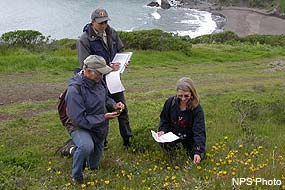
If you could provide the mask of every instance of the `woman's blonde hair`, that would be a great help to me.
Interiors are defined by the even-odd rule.
[[[178,79],[176,86],[176,91],[181,90],[187,92],[191,92],[191,95],[188,107],[191,107],[193,109],[197,107],[200,103],[200,99],[199,95],[196,90],[195,86],[193,82],[190,78],[186,77],[185,77]]]

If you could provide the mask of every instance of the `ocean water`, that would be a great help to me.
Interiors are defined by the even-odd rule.
[[[44,36],[49,36],[53,39],[71,38],[76,39],[81,35],[83,26],[90,21],[90,16],[93,10],[100,7],[106,9],[111,19],[109,23],[115,30],[129,31],[158,28],[164,31],[176,33],[179,35],[188,35],[192,38],[198,36],[214,32],[217,26],[211,17],[211,13],[203,11],[199,11],[191,9],[172,7],[166,10],[159,8],[145,6],[152,0],[106,0],[102,1],[96,0],[11,0],[0,0],[0,35],[8,31],[23,30],[35,30],[40,31]]]

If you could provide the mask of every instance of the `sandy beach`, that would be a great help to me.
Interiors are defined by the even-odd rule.
[[[223,7],[219,10],[218,7],[213,6],[209,3],[200,3],[196,5],[192,1],[184,0],[182,7],[190,8],[195,9],[207,11],[217,15],[222,15],[226,18],[226,22],[222,28],[225,31],[231,31],[235,33],[240,36],[245,36],[255,34],[259,34],[278,35],[285,34],[285,19],[284,19],[269,15],[265,10],[249,8],[247,7],[238,7],[234,6],[230,7]]]
[[[226,22],[224,28],[225,31],[232,31],[236,33],[236,34],[240,36],[244,36],[254,34],[263,34],[276,35],[285,34],[285,19],[283,19],[273,16],[267,15],[260,10],[256,10],[247,8],[237,7],[226,7],[221,10],[216,10],[210,11],[214,14],[221,14],[225,16],[226,20]]]

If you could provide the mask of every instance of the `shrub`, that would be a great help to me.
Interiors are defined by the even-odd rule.
[[[49,46],[52,49],[65,48],[72,49],[72,50],[76,49],[76,40],[74,39],[69,39],[65,38],[65,39],[56,40],[50,43]]]
[[[43,36],[40,32],[32,30],[16,30],[18,31],[13,31],[2,34],[1,39],[2,42],[9,45],[14,46],[27,47],[35,45],[44,44],[45,44],[49,41],[49,37],[47,37]]]
[[[172,50],[177,51],[175,50],[183,51],[186,55],[190,55],[192,46],[192,44],[188,41],[181,37],[173,35],[172,33],[163,32],[162,30],[154,29],[152,30],[145,30],[130,32],[119,32],[119,35],[127,49],[147,50],[151,50],[168,51]]]
[[[191,40],[191,41],[193,44],[204,43],[210,44],[215,43],[224,43],[229,42],[227,43],[238,41],[239,39],[239,38],[235,33],[230,31],[225,31],[227,32],[222,32],[218,33],[205,35],[197,37]]]
[[[244,37],[239,40],[242,42],[248,42],[252,44],[265,44],[273,46],[285,46],[285,35],[251,35]]]

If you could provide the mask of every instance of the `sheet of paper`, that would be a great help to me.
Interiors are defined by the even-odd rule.
[[[172,142],[178,139],[179,139],[179,137],[171,132],[165,133],[165,134],[160,136],[159,138],[157,134],[155,131],[151,130],[152,135],[155,140],[156,141],[162,143],[168,142]]]
[[[107,87],[110,93],[113,94],[115,93],[124,91],[125,89],[121,81],[120,76],[120,72],[118,71],[113,71],[106,75],[106,81]]]
[[[114,58],[113,57],[112,63],[120,63],[120,65],[119,72],[122,73],[124,72],[125,68],[125,64],[128,63],[132,55],[132,52],[124,52],[122,53],[117,53]]]

